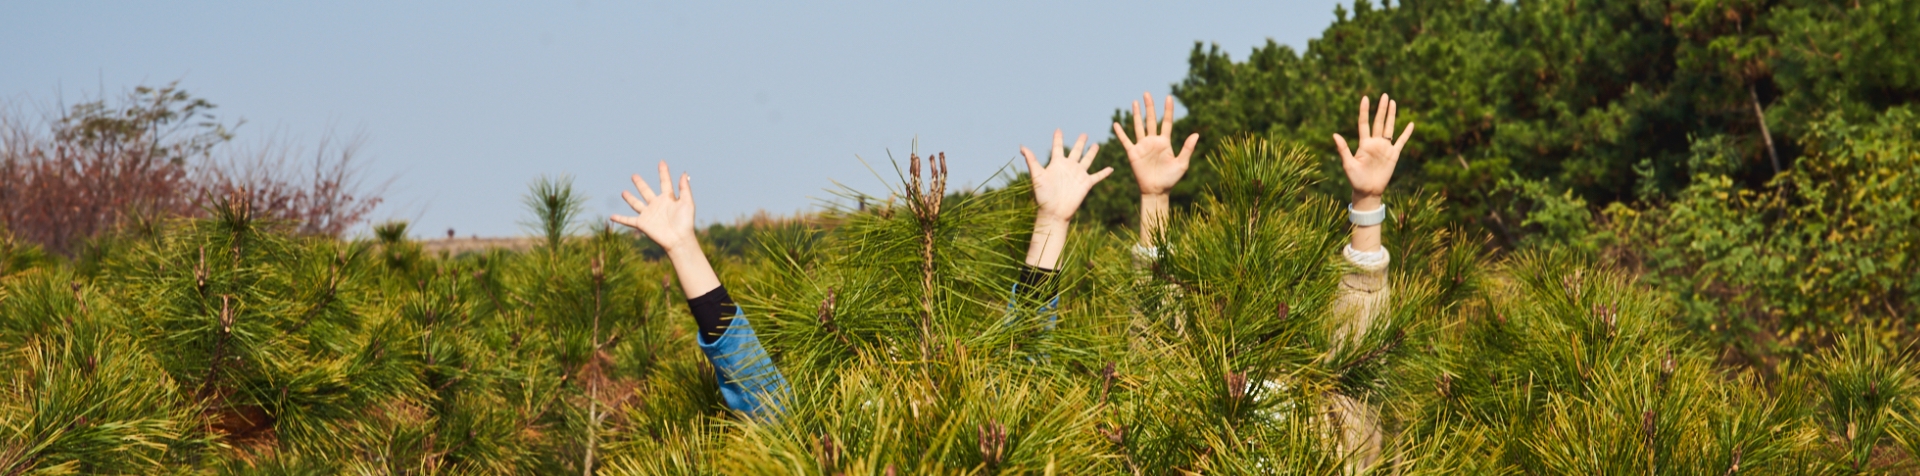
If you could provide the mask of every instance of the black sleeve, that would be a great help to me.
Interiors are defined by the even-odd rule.
[[[1040,290],[1043,284],[1055,274],[1056,270],[1050,270],[1030,265],[1023,265],[1016,294],[1021,297],[1031,297]]]
[[[724,287],[722,286],[701,296],[689,299],[688,304],[697,323],[701,336],[717,337],[724,333],[738,312],[737,308]]]

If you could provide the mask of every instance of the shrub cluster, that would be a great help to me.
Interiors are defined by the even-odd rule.
[[[1087,229],[1073,241],[1060,273],[1029,298],[1011,294],[1032,212],[1024,185],[951,196],[932,223],[934,241],[897,199],[870,198],[864,210],[832,210],[815,221],[762,229],[757,252],[716,262],[793,388],[777,418],[758,421],[725,412],[666,263],[647,260],[632,236],[597,227],[520,252],[424,255],[399,223],[382,226],[374,239],[349,241],[295,233],[292,223],[266,218],[243,195],[214,203],[209,216],[123,232],[87,269],[29,256],[30,244],[8,247],[0,283],[1,471],[16,474],[114,473],[331,474],[335,473],[872,474],[1331,474],[1345,471],[1336,421],[1323,414],[1330,397],[1341,394],[1378,410],[1385,433],[1381,474],[1846,474],[1911,471],[1920,445],[1920,380],[1910,354],[1867,331],[1767,377],[1721,362],[1712,343],[1690,338],[1682,302],[1575,252],[1525,251],[1496,256],[1474,235],[1447,221],[1440,196],[1421,192],[1402,198],[1386,230],[1394,301],[1360,342],[1330,338],[1329,317],[1344,235],[1341,204],[1310,192],[1321,179],[1317,159],[1300,149],[1251,140],[1226,143],[1207,159],[1220,175],[1197,205],[1172,217],[1161,256],[1142,260],[1126,251],[1133,237]],[[533,196],[534,216],[568,218],[566,185],[550,181]]]

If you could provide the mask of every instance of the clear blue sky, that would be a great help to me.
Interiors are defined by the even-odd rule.
[[[244,118],[240,142],[276,137],[314,143],[327,131],[363,134],[372,177],[394,179],[374,219],[409,219],[417,236],[523,234],[520,195],[542,174],[574,176],[595,220],[625,208],[617,198],[631,172],[650,172],[658,159],[694,174],[701,221],[725,221],[761,208],[781,214],[813,207],[835,180],[868,192],[884,190],[856,155],[885,171],[888,150],[903,161],[916,136],[923,152],[945,151],[957,186],[977,185],[1018,155],[1018,145],[1043,149],[1055,127],[1102,141],[1111,135],[1106,118],[1148,89],[1160,96],[1184,76],[1193,42],[1217,43],[1238,58],[1269,39],[1301,49],[1332,21],[1335,0],[1287,0],[1258,2],[837,2],[830,4],[707,2],[93,2],[6,2],[0,10],[0,102],[33,111],[178,79],[185,90],[217,103],[223,119]]]

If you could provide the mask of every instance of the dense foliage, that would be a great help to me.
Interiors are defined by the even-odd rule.
[[[1220,177],[1192,210],[1174,216],[1162,257],[1140,262],[1126,251],[1132,237],[1085,227],[1073,241],[1061,273],[1032,296],[1010,293],[1031,215],[1030,192],[1020,186],[950,199],[933,222],[935,241],[897,199],[762,232],[758,252],[717,262],[794,389],[777,420],[751,420],[724,411],[665,262],[646,260],[632,236],[599,228],[518,253],[424,256],[398,223],[383,226],[375,240],[345,241],[299,235],[230,196],[207,219],[175,220],[122,237],[88,269],[65,266],[10,246],[0,287],[0,343],[7,393],[0,401],[0,467],[12,473],[535,473],[678,474],[1174,473],[1183,472],[1330,474],[1344,467],[1319,404],[1331,394],[1354,396],[1380,409],[1387,430],[1385,470],[1406,474],[1674,473],[1819,474],[1912,470],[1920,432],[1914,363],[1869,335],[1851,338],[1765,382],[1748,371],[1716,364],[1716,352],[1672,319],[1679,303],[1570,253],[1528,251],[1497,257],[1448,220],[1438,195],[1407,193],[1385,237],[1393,248],[1393,304],[1364,340],[1348,344],[1330,337],[1329,306],[1342,266],[1342,204],[1311,192],[1324,177],[1307,151],[1255,140],[1225,143],[1207,160]],[[547,181],[529,201],[537,218],[569,220],[565,186]],[[920,258],[930,243],[935,261],[930,288]],[[1058,310],[1040,311],[1057,292]]]

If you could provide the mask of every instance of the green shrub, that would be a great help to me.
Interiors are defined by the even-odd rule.
[[[1880,337],[1893,344],[1920,339],[1909,331],[1919,297],[1920,275],[1910,271],[1920,247],[1920,129],[1912,110],[1895,107],[1869,123],[1854,123],[1835,113],[1807,126],[1806,155],[1763,190],[1744,189],[1724,173],[1725,151],[1717,137],[1696,141],[1694,183],[1669,200],[1657,200],[1641,207],[1610,206],[1594,226],[1599,232],[1562,241],[1580,249],[1605,249],[1608,257],[1645,272],[1645,283],[1676,296],[1680,320],[1699,334],[1714,336],[1751,364],[1770,364],[1775,355],[1796,356],[1830,344],[1835,336],[1862,327],[1888,330]]]
[[[1892,342],[1904,334],[1873,333],[1769,374],[1724,363],[1716,343],[1692,338],[1688,300],[1578,252],[1547,247],[1499,256],[1448,217],[1437,193],[1401,194],[1384,234],[1392,254],[1392,302],[1361,341],[1334,340],[1328,316],[1346,231],[1339,203],[1312,192],[1324,178],[1309,152],[1249,139],[1225,143],[1205,160],[1221,174],[1192,209],[1172,216],[1160,258],[1139,262],[1126,251],[1135,238],[1083,224],[1055,276],[1032,295],[1010,293],[1032,217],[1030,191],[1021,186],[947,197],[938,218],[924,222],[898,204],[828,212],[817,220],[760,231],[759,251],[715,262],[793,387],[777,420],[749,420],[724,410],[666,263],[647,259],[629,235],[602,228],[523,251],[425,256],[393,226],[377,241],[350,241],[295,235],[283,224],[250,216],[244,200],[215,203],[215,218],[171,221],[101,248],[96,271],[82,275],[66,264],[42,265],[0,277],[1,470],[24,474],[109,473],[307,474],[370,473],[522,474],[597,471],[609,474],[1005,474],[1340,473],[1347,467],[1322,407],[1338,395],[1377,409],[1384,429],[1384,474],[1727,474],[1843,474],[1910,471],[1919,434],[1913,360]],[[1874,129],[1840,129],[1856,143],[1888,137]],[[1615,214],[1588,224],[1605,233],[1625,229]],[[1846,167],[1878,167],[1881,155],[1865,152]],[[1039,312],[1057,292],[1057,310]]]

